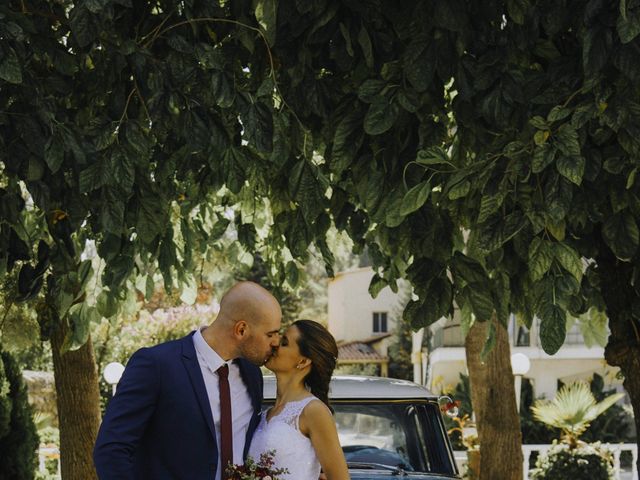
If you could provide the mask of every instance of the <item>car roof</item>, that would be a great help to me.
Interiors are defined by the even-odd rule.
[[[347,375],[332,376],[330,387],[330,398],[335,400],[360,398],[373,399],[415,399],[436,400],[438,396],[434,395],[421,385],[405,380],[382,377]],[[264,399],[269,400],[275,399],[276,391],[276,385],[275,376],[267,374],[264,378]]]

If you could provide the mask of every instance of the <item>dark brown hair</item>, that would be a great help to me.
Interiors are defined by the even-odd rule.
[[[312,394],[322,401],[333,411],[329,403],[329,385],[332,374],[336,366],[338,354],[338,348],[335,339],[327,329],[319,323],[311,320],[298,320],[293,323],[298,329],[300,333],[297,343],[302,355],[310,359],[312,363],[310,371],[307,375],[304,380],[305,385],[309,388]]]

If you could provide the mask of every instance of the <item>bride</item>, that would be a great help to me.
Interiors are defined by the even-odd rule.
[[[317,480],[322,470],[327,480],[338,480],[349,479],[348,469],[339,441],[336,428],[328,398],[330,379],[336,364],[338,351],[334,337],[319,323],[308,320],[298,320],[291,325],[282,336],[280,346],[264,366],[275,373],[277,382],[277,393],[274,406],[262,414],[262,418],[253,437],[249,453],[256,460],[262,453],[275,450],[274,464],[278,468],[286,468],[289,473],[282,476],[287,480]]]

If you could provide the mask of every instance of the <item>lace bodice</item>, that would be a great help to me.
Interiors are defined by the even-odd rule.
[[[280,413],[267,420],[267,412],[263,412],[262,417],[253,437],[249,452],[250,456],[258,460],[261,454],[271,450],[275,450],[275,466],[279,468],[287,468],[289,473],[281,476],[287,480],[318,480],[321,468],[310,439],[299,431],[299,416],[310,401],[318,399],[312,395],[301,400],[286,403]]]

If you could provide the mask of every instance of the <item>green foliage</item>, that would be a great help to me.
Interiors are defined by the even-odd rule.
[[[535,468],[530,473],[530,478],[534,480],[565,480],[569,478],[577,480],[609,480],[615,478],[612,453],[598,443],[582,445],[574,449],[565,444],[555,442],[548,452],[538,457]]]
[[[333,259],[325,237],[332,222],[351,236],[358,250],[368,247],[375,268],[384,272],[374,290],[407,277],[418,298],[408,303],[404,317],[416,329],[452,312],[453,302],[483,322],[495,313],[504,324],[512,311],[530,323],[535,314],[542,319],[541,340],[546,353],[555,353],[564,342],[566,315],[578,316],[592,307],[607,311],[629,329],[639,257],[640,184],[637,180],[640,123],[637,58],[639,2],[504,2],[339,2],[186,2],[182,4],[104,0],[97,2],[36,2],[28,7],[12,3],[1,6],[3,43],[0,58],[0,161],[4,166],[1,192],[0,271],[13,272],[17,279],[15,301],[33,299],[44,285],[47,296],[40,323],[47,326],[73,313],[70,349],[86,339],[86,322],[95,316],[92,306],[70,308],[84,300],[84,277],[78,253],[86,239],[94,239],[105,268],[99,273],[106,294],[120,300],[131,276],[147,276],[159,269],[168,290],[193,283],[193,251],[204,251],[229,225],[217,208],[234,204],[240,199],[267,200],[272,214],[265,236],[252,229],[244,214],[234,220],[239,241],[248,252],[264,242],[289,282],[296,283],[291,260],[305,262],[314,242],[330,274]],[[607,290],[606,267],[613,270],[630,292],[621,299]],[[179,211],[180,227],[166,220]]]
[[[388,369],[389,377],[409,380],[413,381],[412,346],[412,335],[413,329],[412,325],[402,318],[402,312],[405,306],[411,297],[411,290],[406,285],[401,291],[398,300],[391,313],[391,319],[395,319],[395,327],[389,343],[388,350],[389,364]],[[428,343],[428,329],[424,333],[423,343],[426,347]]]
[[[34,473],[37,462],[36,452],[39,442],[32,416],[31,408],[28,402],[26,387],[22,379],[21,372],[16,362],[8,353],[0,351],[0,450],[2,454],[0,458],[0,480],[30,480],[34,478]]]
[[[588,384],[584,382],[574,382],[561,388],[552,401],[537,401],[532,409],[535,418],[548,425],[561,430],[563,440],[572,447],[576,446],[578,439],[590,425],[590,423],[624,396],[624,394],[612,394],[597,403]]]
[[[605,443],[628,443],[636,441],[633,414],[622,405],[616,403],[591,422],[590,427],[582,434],[581,439],[586,442],[594,442],[599,441]],[[595,400],[600,403],[607,397],[615,393],[615,389],[606,390],[603,377],[595,373],[590,383],[590,388]]]

